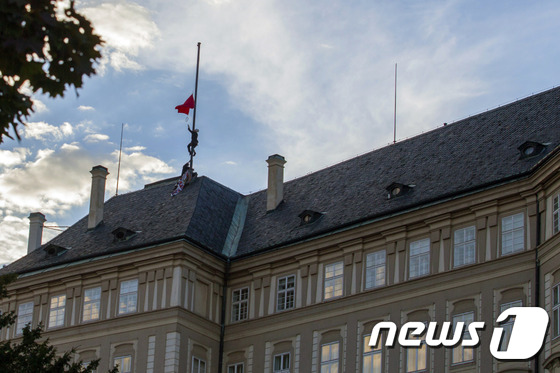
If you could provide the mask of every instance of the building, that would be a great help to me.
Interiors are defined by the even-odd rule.
[[[144,189],[103,200],[107,168],[93,167],[90,214],[46,244],[41,245],[42,213],[30,214],[29,254],[0,271],[20,274],[0,308],[18,312],[18,324],[1,331],[1,338],[17,338],[25,322],[46,324],[46,335],[61,349],[77,348],[79,360],[101,359],[100,372],[118,363],[127,372],[249,373],[366,372],[560,372],[560,92],[555,88],[363,155],[292,181],[283,182],[284,157],[272,155],[268,161],[268,189],[244,196],[202,175],[175,197],[169,196],[177,178],[147,185]],[[479,347],[428,348],[423,340],[418,348],[368,346],[372,326],[390,320],[400,326],[407,322],[486,322]],[[517,306],[537,306],[546,309],[551,320],[543,349],[535,358],[525,361],[501,361],[492,357],[489,346],[496,318],[505,309]],[[514,323],[509,321],[503,325],[506,345]]]

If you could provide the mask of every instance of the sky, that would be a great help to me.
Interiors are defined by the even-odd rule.
[[[194,93],[197,43],[201,44],[196,127],[200,129],[195,166],[196,173],[209,177],[245,195],[266,188],[268,155],[281,154],[286,158],[285,179],[290,180],[392,143],[395,106],[395,63],[397,67],[396,136],[398,141],[559,85],[560,36],[560,3],[552,1],[378,0],[221,0],[115,1],[77,0],[77,9],[87,17],[105,42],[96,75],[86,79],[83,89],[68,91],[63,99],[34,95],[34,112],[21,132],[22,141],[6,139],[0,146],[0,266],[26,255],[30,213],[38,211],[46,215],[43,244],[61,232],[51,228],[71,225],[88,214],[92,166],[103,165],[109,169],[105,199],[115,196],[121,127],[125,125],[118,194],[141,189],[145,184],[179,175],[182,165],[188,160],[187,145],[190,139],[185,115],[173,109]]]

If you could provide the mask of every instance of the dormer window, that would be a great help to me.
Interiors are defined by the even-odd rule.
[[[406,185],[399,183],[392,183],[391,185],[386,188],[386,189],[388,193],[388,199],[399,197],[406,194],[411,191],[414,186],[415,185]]]
[[[126,228],[120,227],[111,232],[111,233],[114,237],[114,242],[120,242],[125,241],[131,238],[136,235],[136,232],[128,229]]]
[[[316,221],[324,215],[322,213],[310,210],[305,210],[300,214],[298,215],[301,220],[300,225],[305,225],[310,224]]]
[[[546,145],[541,143],[531,141],[527,141],[517,148],[520,152],[520,156],[519,159],[524,159],[536,156],[540,154],[546,147]]]
[[[59,256],[65,253],[68,249],[65,248],[57,245],[51,244],[49,244],[43,249],[49,257],[50,256]]]

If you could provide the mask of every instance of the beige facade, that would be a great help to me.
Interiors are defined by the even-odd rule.
[[[118,363],[133,372],[321,373],[326,372],[560,372],[560,238],[559,232],[560,153],[553,152],[529,174],[517,179],[445,197],[391,214],[386,214],[277,247],[225,258],[183,239],[102,255],[22,273],[0,306],[2,312],[15,311],[35,326],[42,322],[46,327],[45,335],[61,350],[77,348],[77,358],[86,362],[101,357],[100,372]],[[481,344],[475,348],[431,348],[422,343],[420,348],[371,348],[366,345],[373,326],[380,321],[392,321],[399,327],[409,321],[461,322],[484,321],[487,327],[479,333]],[[514,306],[537,306],[546,309],[551,319],[543,350],[529,361],[500,361],[492,357],[489,347],[495,320],[502,310]],[[1,331],[1,339],[16,339],[20,336],[17,324]]]

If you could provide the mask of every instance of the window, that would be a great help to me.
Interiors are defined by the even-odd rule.
[[[502,338],[498,350],[501,351],[506,351],[507,349],[512,332],[515,319],[514,317],[509,317],[506,322],[501,324],[503,331]],[[522,300],[511,302],[500,305],[500,313],[501,313],[510,308],[517,307],[522,307]]]
[[[464,347],[460,344],[453,348],[452,357],[452,363],[455,364],[464,363],[473,361],[474,357],[473,352],[473,348],[469,347]],[[463,332],[461,341],[463,341],[472,339],[468,330],[468,325],[473,322],[474,318],[474,312],[470,312],[466,313],[460,314],[453,317],[453,334],[458,322],[463,322],[464,324]]]
[[[238,364],[229,365],[228,368],[228,373],[243,373],[244,371],[244,367],[243,363],[236,363]]]
[[[409,274],[409,278],[413,278],[429,274],[430,264],[430,241],[428,238],[417,241],[411,242],[410,247]]]
[[[458,267],[470,264],[475,263],[476,259],[476,250],[475,227],[471,226],[466,228],[456,230],[454,234],[454,260],[453,266]]]
[[[33,312],[34,302],[28,302],[19,305],[17,317],[16,334],[20,336],[23,332],[24,327],[28,324],[32,323]]]
[[[64,325],[65,310],[66,302],[66,295],[60,295],[58,296],[53,296],[51,299],[49,313],[48,327],[50,328],[62,326]]]
[[[115,357],[113,365],[118,368],[118,372],[121,373],[130,373],[131,371],[131,362],[132,358],[129,354],[128,356]]]
[[[385,285],[385,272],[386,254],[385,250],[377,251],[378,252],[371,253],[366,256],[366,289],[374,288]]]
[[[553,214],[552,216],[553,220],[552,225],[553,223],[553,233],[555,234],[559,232],[560,230],[560,194],[553,198]]]
[[[343,262],[339,262],[331,264],[325,266],[324,296],[324,299],[329,299],[334,297],[343,296]]]
[[[193,357],[192,368],[192,373],[206,373],[206,362],[203,360],[196,357]]]
[[[295,275],[289,276],[278,278],[277,308],[277,311],[281,311],[294,308],[295,304]]]
[[[274,356],[274,364],[273,373],[290,373],[290,353],[283,353]]]
[[[558,284],[552,288],[552,300],[553,302],[552,307],[553,318],[552,316],[553,327],[552,334],[553,338],[560,336],[560,284]]]
[[[90,361],[86,361],[88,362],[83,362],[81,363],[81,367],[85,370],[91,363]],[[97,371],[98,370],[93,370],[92,373],[96,373]]]
[[[516,252],[524,250],[524,219],[523,212],[515,215],[510,216],[502,218],[502,232],[501,237],[502,241],[501,243],[502,255],[507,255]]]
[[[406,348],[407,354],[407,366],[406,373],[423,371],[427,369],[427,346],[425,342],[425,333],[421,336],[413,335],[409,335],[407,339],[420,339],[421,343],[419,347],[410,347]]]
[[[232,322],[248,319],[248,306],[249,288],[243,288],[239,289],[233,291],[232,296]]]
[[[338,361],[339,357],[339,345],[338,341],[333,343],[325,344],[321,346],[321,373],[338,373],[339,363]]]
[[[120,286],[119,307],[118,314],[123,314],[135,312],[137,311],[138,279],[123,281]]]
[[[363,366],[362,373],[382,373],[382,348],[380,343],[381,337],[376,346],[369,346],[370,339],[370,335],[364,336],[363,353]]]
[[[83,321],[88,321],[95,320],[99,319],[100,311],[100,302],[101,290],[100,286],[95,288],[87,289],[84,292],[83,318]]]

